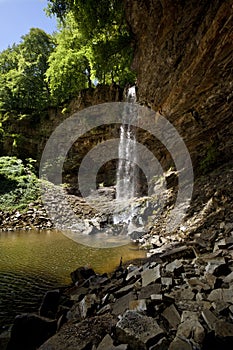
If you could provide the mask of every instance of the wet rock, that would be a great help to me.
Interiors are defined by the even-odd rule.
[[[11,331],[11,337],[8,346],[7,350],[28,350],[35,349],[45,342],[49,338],[56,332],[57,325],[57,321],[47,319],[33,314],[23,314],[16,317],[13,324]]]
[[[95,276],[95,273],[93,269],[88,267],[79,267],[79,268],[72,272],[71,274],[71,278],[74,284],[78,282],[80,284],[84,281],[91,277],[91,276]]]
[[[84,319],[89,315],[91,315],[92,312],[97,301],[97,298],[95,294],[88,294],[79,302],[79,306],[80,314],[81,318]]]
[[[51,290],[53,291],[48,291],[44,296],[42,302],[39,312],[39,315],[42,316],[53,319],[56,318],[56,314],[58,310],[59,303],[60,297],[60,291],[58,290]]]
[[[163,331],[154,319],[150,317],[142,315],[137,312],[131,311],[127,311],[118,322],[116,326],[116,331],[117,339],[123,343],[127,343],[135,350],[146,350],[149,346],[154,344],[161,338],[164,333]]]

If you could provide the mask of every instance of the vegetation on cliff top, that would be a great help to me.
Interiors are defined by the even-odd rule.
[[[32,28],[29,33],[23,36],[20,44],[12,46],[0,53],[0,120],[11,114],[24,116],[32,113],[36,114],[51,106],[58,106],[62,103],[76,96],[79,91],[89,87],[93,87],[98,83],[108,84],[113,82],[123,86],[129,82],[133,82],[135,77],[130,68],[132,56],[131,37],[125,21],[122,2],[112,0],[90,1],[54,1],[48,0],[48,12],[57,16],[59,20],[59,31],[51,36],[47,34],[42,30],[37,28]]]

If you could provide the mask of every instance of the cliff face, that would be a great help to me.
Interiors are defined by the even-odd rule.
[[[196,170],[203,163],[207,167],[220,162],[229,160],[232,153],[232,141],[233,119],[232,114],[233,104],[233,1],[186,0],[125,0],[125,5],[128,22],[135,37],[135,52],[133,67],[137,71],[138,98],[139,102],[146,105],[165,116],[172,123],[183,138],[189,150]]]

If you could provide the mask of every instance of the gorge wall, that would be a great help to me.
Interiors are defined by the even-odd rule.
[[[176,128],[186,143],[192,159],[196,173],[200,171],[208,171],[208,168],[229,160],[232,154],[233,111],[233,4],[231,0],[217,0],[213,1],[205,0],[125,0],[127,19],[135,39],[135,52],[133,66],[137,73],[138,101],[165,116]],[[159,160],[166,166],[166,159]],[[153,147],[158,149],[159,145]]]

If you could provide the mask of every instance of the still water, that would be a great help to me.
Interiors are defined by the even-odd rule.
[[[68,238],[58,231],[54,230],[47,231],[30,231],[0,232],[0,332],[4,326],[9,326],[16,315],[22,312],[33,312],[37,311],[44,293],[48,290],[62,286],[67,285],[71,282],[70,276],[70,272],[80,266],[89,265],[98,273],[111,272],[119,263],[121,255],[124,261],[145,256],[144,252],[139,250],[133,245],[129,244],[122,246],[111,248],[96,248],[79,244]]]

